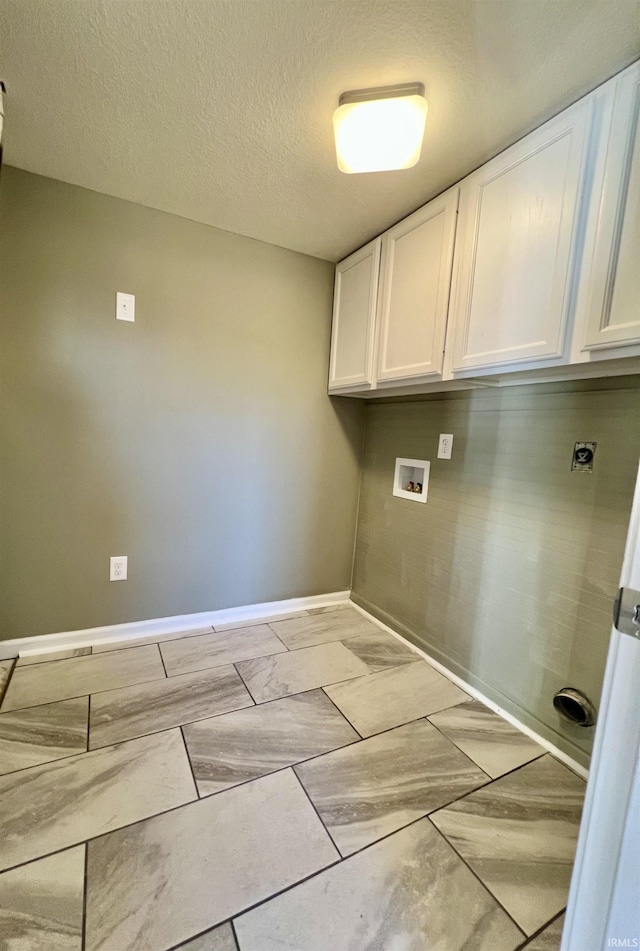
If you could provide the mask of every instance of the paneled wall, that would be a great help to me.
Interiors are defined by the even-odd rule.
[[[577,686],[598,702],[611,625],[611,609],[618,582],[640,450],[640,378],[533,386],[438,395],[418,402],[368,403],[353,584],[355,600],[577,759],[586,763],[594,730],[563,725],[551,705],[554,692],[564,686]],[[431,467],[428,502],[423,505],[391,496],[395,457],[429,458]],[[597,441],[594,472],[571,472],[572,445],[579,440]],[[452,460],[436,459],[439,432],[455,434]]]

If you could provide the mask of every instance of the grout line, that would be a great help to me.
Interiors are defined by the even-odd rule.
[[[12,776],[31,770],[47,766],[53,768],[54,765],[85,756],[92,751],[86,749],[51,760],[46,760],[42,763],[34,764],[30,766],[24,766],[6,773],[0,773],[0,780]]]
[[[435,724],[431,721],[430,716],[436,716],[442,712],[453,709],[457,706],[463,706],[466,701],[463,701],[462,703],[454,705],[450,707],[444,708],[444,710],[425,715],[425,718],[433,728],[459,751],[471,764],[482,772],[491,780],[494,778],[484,769],[449,736]]]
[[[239,951],[240,947],[239,942],[234,922],[230,919],[229,921],[235,946],[235,951]]]
[[[267,626],[274,637],[282,644],[286,651],[280,653],[289,652],[290,650],[289,648],[282,639],[268,622],[266,622],[266,626]],[[273,656],[271,655],[264,655],[267,656]]]
[[[182,726],[180,726],[179,729],[187,760],[194,785],[195,791],[198,799],[202,798],[199,791],[198,785],[189,753],[188,747]]]
[[[90,748],[90,741],[91,709],[91,695],[87,695],[87,729],[86,744],[86,748],[85,752],[89,752]]]
[[[428,814],[433,815],[438,812],[447,808],[457,802],[465,800],[476,792],[482,790],[486,790],[490,786],[521,770],[547,755],[552,755],[545,751],[540,756],[533,760],[513,768],[498,777],[493,778],[488,776],[489,781],[462,795],[453,800],[445,806],[439,807]]]
[[[522,944],[518,945],[515,951],[522,951],[528,944],[539,936],[544,931],[559,919],[566,911],[566,907],[565,907],[546,922],[536,931],[532,935],[528,936]]]
[[[86,918],[87,896],[88,854],[88,843],[84,841],[84,861],[83,884],[83,900],[82,915],[81,938],[81,951],[85,951],[86,945]]]
[[[11,681],[14,673],[16,669],[17,663],[18,658],[13,658],[13,663],[9,670],[8,676],[4,685],[4,687],[0,693],[0,711],[5,698]]]
[[[160,643],[156,642],[156,646],[157,646],[161,661],[164,672],[165,679],[168,679],[168,675],[166,667],[165,661],[160,644]]]
[[[439,828],[431,821],[431,817],[427,815],[427,821],[429,821],[432,827],[443,840],[452,850],[459,859],[473,875],[480,884],[482,888],[506,915],[511,921],[520,933],[524,935],[525,941],[529,940],[525,932],[517,923],[511,914],[497,898],[485,882],[480,877],[471,866]]]
[[[259,706],[249,687],[247,683],[243,677],[237,665],[240,662],[236,662],[232,664],[232,665],[252,700],[253,700],[254,706]]]
[[[344,858],[329,829],[323,819],[311,797],[295,769],[293,766],[291,770],[303,792],[309,802],[321,825],[325,831],[338,854],[340,861]]]
[[[243,915],[290,891],[298,886],[307,882],[336,866],[340,865],[343,860],[339,856],[336,860],[320,868],[301,879],[286,886],[275,892],[267,897],[239,910],[233,917],[233,921]],[[236,934],[234,926],[234,935]]]
[[[212,925],[203,931],[191,936],[177,945],[172,945],[166,951],[180,951],[195,941],[206,936],[211,932],[226,925],[229,925],[232,933],[232,937],[235,943],[233,951],[238,951],[239,947],[236,936],[232,920],[229,918]]]
[[[333,700],[326,691],[323,686],[320,688],[323,693],[335,708],[338,712],[346,721],[361,739],[366,739],[356,728],[353,724],[345,714]]]

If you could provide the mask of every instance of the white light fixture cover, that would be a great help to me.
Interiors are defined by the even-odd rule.
[[[416,164],[420,156],[427,114],[427,103],[424,97],[424,86],[420,83],[411,83],[342,93],[333,119],[338,168],[345,173],[357,173],[392,170],[411,167]]]

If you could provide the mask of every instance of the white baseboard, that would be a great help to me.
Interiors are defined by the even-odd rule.
[[[325,607],[347,603],[379,628],[387,632],[407,646],[433,667],[471,696],[477,699],[538,743],[583,778],[588,778],[588,770],[568,755],[519,720],[393,629],[350,600],[350,590],[326,594],[262,603],[219,610],[94,628],[0,641],[0,659],[48,653],[68,649],[146,638],[150,640],[160,635],[177,633],[225,624],[262,619],[266,621],[271,617],[292,614],[314,608]]]
[[[507,711],[455,674],[414,644],[355,603],[350,601],[352,607],[362,615],[381,629],[389,633],[419,655],[429,664],[471,696],[479,700],[504,719],[535,741],[576,773],[586,780],[588,776],[588,770],[563,751],[528,727]]]
[[[122,624],[0,641],[0,659],[48,653],[63,650],[144,638],[152,639],[159,635],[186,631],[226,624],[290,614],[314,608],[336,605],[349,602],[350,590],[325,594],[249,605],[213,611],[171,617],[146,620]]]

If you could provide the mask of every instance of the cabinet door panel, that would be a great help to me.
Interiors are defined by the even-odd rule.
[[[449,191],[391,229],[383,238],[383,258],[379,312],[380,332],[377,380],[394,380],[441,375],[455,236],[458,188]]]
[[[574,280],[575,253],[593,103],[586,101],[558,116],[470,176],[462,185],[456,268],[457,288],[451,318],[454,339],[453,370],[458,371],[495,367],[518,369],[519,363],[543,363],[563,356]]]
[[[336,265],[336,274],[331,348],[329,390],[344,388],[367,389],[373,382],[373,355],[375,320],[381,239],[379,238]]]
[[[597,350],[620,345],[640,343],[640,66],[634,66],[617,80],[612,126],[606,160],[604,185],[598,216],[593,263],[585,277],[590,283],[588,326],[584,351]]]

